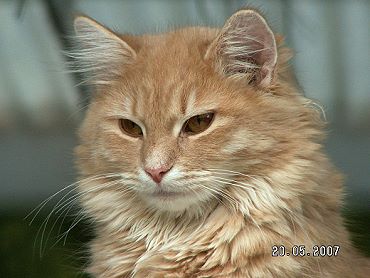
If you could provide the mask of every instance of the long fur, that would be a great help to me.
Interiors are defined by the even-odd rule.
[[[116,36],[135,51],[137,57],[130,63],[120,63],[113,58],[117,49],[110,53],[112,43],[102,46],[106,42],[98,40],[93,48],[88,48],[81,57],[89,56],[94,62],[99,49],[103,49],[104,67],[114,67],[114,71],[123,73],[110,82],[104,74],[104,87],[98,87],[79,133],[80,144],[76,149],[77,165],[82,179],[98,175],[103,178],[82,183],[78,188],[84,212],[91,219],[97,235],[90,245],[91,261],[86,271],[96,277],[341,277],[369,277],[369,260],[362,257],[351,245],[340,214],[342,203],[342,177],[332,165],[322,150],[323,124],[320,114],[300,92],[289,69],[290,50],[283,46],[283,41],[277,36],[278,58],[271,82],[263,86],[226,76],[217,70],[220,64],[209,48],[220,33],[218,29],[191,27],[162,34],[137,36]],[[143,166],[170,162],[174,166],[164,177],[162,186],[164,190],[186,194],[186,197],[160,199],[152,195],[158,188],[143,171]],[[215,118],[208,130],[194,136],[179,136],[176,127],[181,127],[191,115],[211,110],[215,112]],[[140,139],[130,137],[122,132],[118,123],[120,118],[128,118],[137,122],[143,129],[144,137]],[[295,245],[304,245],[311,256],[272,256],[273,245],[284,245],[288,251]],[[340,245],[338,256],[326,257],[312,257],[313,245]],[[115,173],[114,179],[108,175],[104,178],[104,173]],[[127,45],[117,42],[123,50]],[[234,51],[244,51],[238,46]]]

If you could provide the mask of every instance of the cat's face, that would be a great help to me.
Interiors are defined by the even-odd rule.
[[[81,173],[86,176],[105,173],[119,174],[120,185],[117,190],[127,189],[143,201],[143,206],[166,211],[181,211],[198,208],[213,201],[235,202],[227,188],[231,186],[248,187],[248,181],[280,167],[294,156],[294,150],[300,147],[299,132],[303,118],[309,115],[298,106],[296,96],[285,97],[274,95],[279,85],[273,82],[277,53],[274,37],[263,20],[254,14],[248,19],[248,14],[241,17],[247,24],[246,32],[250,31],[250,24],[256,24],[256,33],[251,34],[263,43],[254,46],[249,37],[241,39],[234,34],[244,35],[238,28],[243,28],[239,18],[230,19],[223,30],[199,28],[190,28],[155,36],[111,38],[116,44],[111,43],[110,47],[120,47],[122,56],[117,55],[111,63],[101,61],[105,72],[97,72],[95,78],[100,79],[105,86],[100,86],[90,106],[80,134],[82,143],[78,150]],[[78,24],[91,32],[101,32],[94,37],[114,35],[88,19],[80,18]],[[241,47],[249,43],[248,53]],[[103,59],[109,59],[109,53]]]
[[[255,127],[246,127],[259,120],[255,114],[263,107],[254,102],[263,101],[264,97],[256,95],[253,89],[242,90],[227,84],[216,76],[208,76],[199,61],[199,68],[190,72],[182,72],[181,67],[177,69],[171,65],[171,59],[167,59],[156,71],[152,61],[150,66],[140,68],[140,75],[130,78],[98,96],[90,111],[87,120],[95,125],[93,130],[89,129],[89,136],[95,137],[94,151],[98,153],[101,164],[109,172],[121,173],[129,186],[151,205],[166,209],[183,209],[220,193],[226,182],[216,177],[232,178],[232,175],[215,174],[216,169],[246,170],[249,164],[255,164],[257,157],[251,155],[252,151],[273,145],[274,139],[258,133]],[[155,173],[156,169],[166,173]],[[242,163],[241,168],[237,167],[237,163]],[[199,115],[206,115],[202,117],[195,118]],[[262,145],[258,140],[263,140]],[[201,131],[197,133],[199,126]]]

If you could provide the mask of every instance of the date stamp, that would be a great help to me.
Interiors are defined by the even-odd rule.
[[[282,257],[286,256],[303,257],[310,257],[308,256],[317,257],[333,257],[338,256],[340,250],[340,246],[338,245],[315,245],[311,247],[313,248],[308,248],[307,249],[305,245],[294,245],[290,248],[288,248],[283,245],[276,245],[272,246],[272,257]]]

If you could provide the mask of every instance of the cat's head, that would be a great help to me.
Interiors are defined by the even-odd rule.
[[[312,111],[306,105],[305,99],[299,95],[286,70],[287,50],[278,47],[277,39],[263,17],[254,10],[240,10],[229,18],[222,29],[192,27],[161,34],[136,36],[116,34],[93,20],[82,16],[75,18],[75,26],[80,49],[73,54],[77,59],[81,71],[87,71],[87,81],[95,85],[95,91],[80,133],[81,145],[77,148],[78,164],[83,177],[108,174],[115,179],[90,187],[88,182],[80,186],[94,198],[103,199],[98,194],[105,191],[104,202],[106,207],[118,208],[123,206],[127,194],[137,196],[138,205],[166,211],[182,211],[200,208],[208,203],[219,202],[237,205],[238,200],[232,190],[253,190],[253,179],[266,176],[271,172],[285,167],[300,155],[304,145],[318,134]]]

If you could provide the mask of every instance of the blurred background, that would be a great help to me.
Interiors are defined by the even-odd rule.
[[[24,221],[25,216],[41,202],[76,179],[73,165],[73,149],[76,144],[75,132],[81,120],[88,97],[88,91],[82,86],[76,86],[80,76],[69,74],[66,65],[67,61],[62,51],[71,46],[72,25],[73,15],[77,12],[82,12],[119,32],[136,34],[163,31],[176,27],[191,25],[221,26],[234,11],[245,5],[247,1],[231,0],[161,0],[115,1],[111,0],[65,1],[28,0],[20,1],[0,0],[0,214],[0,277],[81,277],[80,267],[86,262],[84,248],[91,235],[85,224],[78,221],[78,209],[63,210],[51,215],[47,226],[45,220],[58,199],[45,205],[31,224],[34,213]],[[334,1],[306,0],[258,0],[248,1],[248,5],[262,9],[274,31],[285,35],[287,43],[297,53],[291,62],[307,97],[317,100],[324,108],[329,125],[326,148],[334,162],[346,175],[346,206],[343,212],[356,245],[370,256],[370,40],[370,0],[338,0]]]

